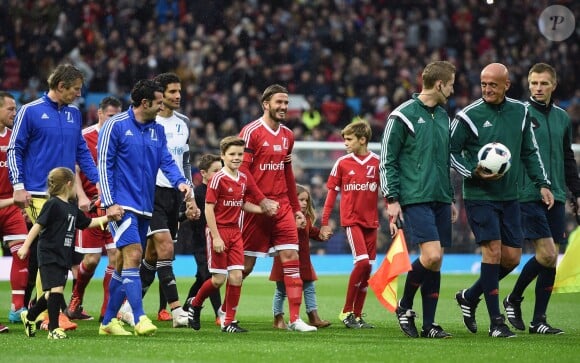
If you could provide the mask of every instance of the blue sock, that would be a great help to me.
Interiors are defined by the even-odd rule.
[[[103,325],[107,325],[112,319],[117,317],[117,313],[123,302],[125,298],[125,293],[122,284],[122,278],[118,275],[117,271],[113,271],[109,286],[109,299],[103,320]]]
[[[495,264],[481,263],[481,273],[480,278],[484,296],[490,318],[493,318],[501,315],[499,305],[499,276],[500,264]]]
[[[423,328],[429,327],[435,320],[435,316],[439,295],[440,289],[441,275],[440,271],[436,271],[426,270],[425,278],[421,287],[422,298],[423,314]]]
[[[547,307],[551,296],[555,278],[556,272],[556,268],[552,267],[543,267],[538,275],[536,283],[535,294],[536,299],[533,317],[533,322],[537,322],[541,320],[542,317],[546,315]]]
[[[143,309],[142,294],[142,286],[140,277],[139,272],[139,268],[130,268],[126,269],[123,269],[121,274],[123,286],[125,290],[127,299],[133,311],[135,322],[136,325],[139,321],[139,317],[145,314]]]
[[[423,283],[425,276],[428,271],[420,262],[418,257],[412,264],[412,270],[408,272],[404,288],[403,295],[400,301],[400,307],[407,309],[411,309],[413,305],[414,298],[417,291]]]

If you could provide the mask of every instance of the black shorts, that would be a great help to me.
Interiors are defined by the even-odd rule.
[[[39,266],[39,271],[41,279],[42,287],[43,291],[50,291],[52,288],[66,285],[69,269],[55,264],[48,264]]]
[[[178,221],[179,209],[183,199],[183,194],[178,190],[171,188],[166,188],[157,186],[155,190],[155,194],[154,209],[147,236],[149,236],[159,232],[169,231],[173,239],[176,239],[178,228]]]

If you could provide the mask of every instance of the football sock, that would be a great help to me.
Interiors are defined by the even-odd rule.
[[[288,299],[289,307],[289,321],[292,323],[298,319],[299,319],[301,300],[302,302],[302,290],[303,286],[299,271],[299,260],[292,260],[281,263],[282,265],[284,276],[284,282]]]
[[[20,242],[10,247],[10,251],[12,255],[12,263],[10,273],[10,282],[12,294],[12,304],[11,308],[15,311],[23,307],[24,306],[25,294],[28,282],[28,257],[21,260],[17,255],[17,250],[24,244]]]
[[[405,309],[411,309],[413,306],[413,302],[417,291],[424,281],[427,270],[421,263],[418,257],[412,264],[412,270],[408,272],[404,288],[403,295],[400,302],[400,306]]]
[[[96,267],[91,270],[87,269],[86,265],[82,261],[79,266],[77,281],[75,286],[73,290],[73,297],[76,297],[82,300],[84,296],[86,288],[94,274]]]
[[[225,326],[229,325],[233,321],[235,320],[235,314],[239,303],[241,292],[241,286],[235,286],[228,284],[227,288],[226,297],[228,301],[227,304],[227,311],[225,311],[226,315],[223,324]]]
[[[108,302],[110,294],[109,289],[110,283],[114,269],[115,268],[111,265],[107,265],[104,276],[103,281],[103,304],[102,302],[100,317],[104,317]]]
[[[483,293],[488,311],[490,317],[492,318],[501,315],[499,307],[499,272],[500,264],[481,263],[481,274],[480,278],[483,289]]]
[[[171,303],[175,302],[179,300],[177,287],[175,277],[173,271],[172,260],[168,259],[162,259],[157,261],[157,272],[159,280],[160,292],[160,310],[164,308],[167,304],[167,302]]]
[[[221,305],[221,297],[220,290],[218,289],[215,291],[209,296],[211,304],[215,314],[217,315],[218,310]],[[226,287],[227,289],[227,284]]]
[[[544,267],[538,262],[535,256],[530,258],[523,268],[514,286],[513,290],[510,295],[516,298],[521,298],[527,286],[537,277],[540,272]]]
[[[481,283],[481,277],[466,291],[465,296],[466,300],[476,302],[483,293],[483,289]],[[507,268],[501,265],[500,266],[499,271],[499,275],[498,277],[500,281],[515,269],[515,267]]]
[[[548,304],[551,296],[556,274],[556,268],[552,267],[543,267],[538,275],[536,283],[535,294],[536,299],[533,316],[535,318],[532,320],[536,323],[541,316],[546,314]]]
[[[423,326],[426,327],[430,326],[435,320],[435,316],[439,295],[440,289],[441,275],[440,271],[426,270],[425,277],[421,286],[422,305],[423,313]]]
[[[154,281],[155,279],[156,270],[155,266],[149,263],[143,259],[140,265],[139,272],[141,282],[142,290],[142,297],[144,297],[148,289]]]
[[[47,309],[47,301],[45,297],[45,294],[42,294],[37,300],[37,302],[28,310],[27,319],[33,321],[43,312]]]
[[[123,269],[121,275],[123,287],[125,289],[126,297],[133,311],[135,322],[136,325],[139,321],[139,318],[143,315],[145,315],[143,308],[142,291],[142,287],[138,268],[129,268]]]
[[[117,313],[124,301],[126,296],[125,291],[123,287],[122,277],[116,272],[118,271],[113,271],[109,287],[109,299],[104,316],[102,324],[106,325],[110,322],[112,318],[116,318]]]
[[[354,311],[354,304],[357,293],[359,287],[363,277],[366,272],[366,269],[369,264],[368,258],[364,260],[358,261],[354,264],[353,270],[350,275],[347,287],[345,302],[342,312],[345,313]]]
[[[201,307],[206,298],[216,290],[219,288],[215,287],[211,279],[209,279],[204,282],[202,286],[196,295],[194,300],[192,302],[192,306]]]
[[[361,317],[365,302],[367,294],[368,286],[368,281],[372,268],[371,264],[366,259],[367,263],[364,270],[362,271],[361,278],[358,288],[355,291],[354,307],[353,311],[356,317]]]
[[[64,298],[62,293],[50,292],[47,304],[48,313],[49,321],[48,330],[51,331],[59,327],[59,315],[61,306],[64,302]]]

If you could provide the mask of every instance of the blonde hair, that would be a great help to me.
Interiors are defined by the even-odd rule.
[[[369,124],[365,119],[357,118],[356,120],[346,126],[341,132],[341,136],[349,135],[353,135],[359,139],[365,136],[366,140],[366,144],[368,144],[372,136],[372,130]]]
[[[311,194],[308,188],[307,187],[300,184],[296,184],[297,190],[297,195],[299,195],[302,193],[306,192],[308,196],[308,199],[306,209],[305,217],[309,218],[311,221],[311,223],[314,223],[316,219],[316,215],[312,200]]]
[[[61,195],[68,193],[67,184],[69,182],[74,182],[75,175],[69,168],[63,167],[58,167],[53,169],[49,173],[47,183],[49,196],[53,197]]]

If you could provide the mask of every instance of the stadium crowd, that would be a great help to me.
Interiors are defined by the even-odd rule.
[[[303,95],[310,104],[310,109],[298,110],[287,124],[295,130],[297,140],[341,141],[339,130],[359,114],[373,126],[373,140],[379,142],[387,115],[421,86],[420,73],[426,63],[440,59],[450,60],[457,68],[455,94],[448,106],[451,115],[480,96],[479,73],[484,65],[498,60],[509,67],[512,84],[507,96],[518,99],[527,99],[527,72],[531,65],[540,61],[552,64],[562,76],[554,96],[558,104],[567,109],[574,125],[575,141],[580,143],[579,34],[561,42],[551,42],[540,34],[536,20],[550,2],[517,0],[490,5],[480,0],[400,0],[216,0],[212,1],[154,0],[2,0],[0,15],[0,89],[23,91],[18,103],[23,104],[37,97],[45,88],[43,81],[57,64],[67,60],[85,72],[85,95],[94,92],[116,95],[126,101],[129,89],[138,79],[151,78],[162,72],[175,72],[182,80],[184,96],[181,111],[192,119],[192,149],[198,154],[215,150],[223,136],[234,134],[260,114],[258,99],[260,90],[274,82],[286,85],[291,93]],[[313,198],[319,206],[324,197],[324,186],[316,183],[323,175],[297,172],[298,181],[313,185]],[[96,107],[82,104],[87,124],[96,123]],[[576,15],[580,15],[580,3],[572,1],[563,1]],[[467,226],[458,239],[468,238]]]

